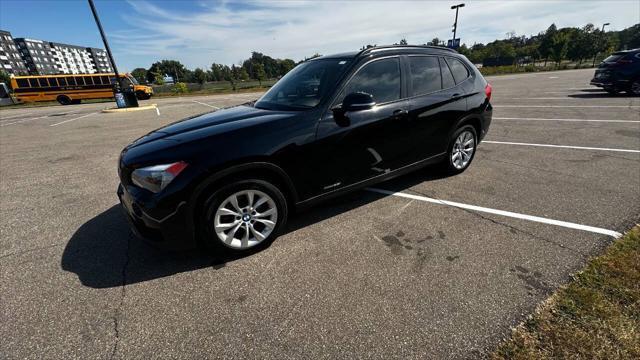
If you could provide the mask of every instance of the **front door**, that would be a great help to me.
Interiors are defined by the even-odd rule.
[[[360,68],[347,83],[331,107],[339,106],[345,95],[356,92],[364,92],[372,95],[376,105],[370,109],[347,112],[343,115],[348,119],[347,124],[338,125],[334,118],[334,113],[329,109],[319,123],[317,134],[317,142],[323,162],[324,172],[320,192],[327,192],[396,170],[403,165],[402,155],[406,152],[406,143],[403,138],[406,133],[406,118],[408,107],[402,82],[400,59],[395,56],[371,61]]]

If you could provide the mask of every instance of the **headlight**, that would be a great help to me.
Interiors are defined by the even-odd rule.
[[[187,167],[187,163],[181,161],[175,163],[145,167],[137,169],[132,172],[131,179],[134,184],[151,192],[156,193],[164,189],[168,184],[172,182],[175,177]]]

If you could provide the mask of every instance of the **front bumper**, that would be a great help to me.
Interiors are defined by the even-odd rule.
[[[612,81],[605,79],[597,79],[595,78],[590,81],[590,85],[593,85],[599,87],[612,87],[615,85]]]
[[[196,248],[196,243],[192,227],[191,222],[187,221],[188,211],[188,207],[185,201],[180,202],[175,205],[170,212],[159,216],[152,214],[154,209],[149,209],[149,205],[141,197],[137,197],[133,191],[128,191],[126,187],[120,184],[117,190],[117,194],[124,212],[131,226],[133,232],[140,238],[151,245],[168,250],[184,250]]]

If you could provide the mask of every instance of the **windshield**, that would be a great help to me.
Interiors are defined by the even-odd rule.
[[[324,99],[335,86],[337,80],[346,68],[349,61],[344,59],[322,59],[302,63],[289,72],[255,103],[255,107],[270,110],[303,110],[315,107]]]
[[[616,62],[620,59],[624,57],[624,54],[614,54],[610,56],[603,60],[603,62],[610,63],[612,62]]]
[[[134,84],[136,85],[140,85],[139,84],[136,78],[129,74],[127,74],[126,77],[128,79]]]

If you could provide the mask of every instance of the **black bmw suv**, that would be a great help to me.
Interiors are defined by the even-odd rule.
[[[589,84],[601,87],[606,91],[612,94],[616,94],[623,91],[636,96],[640,96],[640,49],[634,49],[623,51],[615,52],[598,65],[593,78]]]
[[[439,163],[451,173],[460,173],[471,165],[478,144],[486,134],[491,121],[491,87],[476,68],[463,56],[446,48],[422,46],[387,46],[316,58],[298,65],[255,102],[192,117],[158,129],[136,140],[122,151],[119,161],[120,184],[118,195],[136,234],[166,248],[175,249],[193,248],[200,243],[215,249],[239,252],[261,248],[273,240],[283,228],[292,210],[315,203],[320,200],[400,175],[427,165]]]

